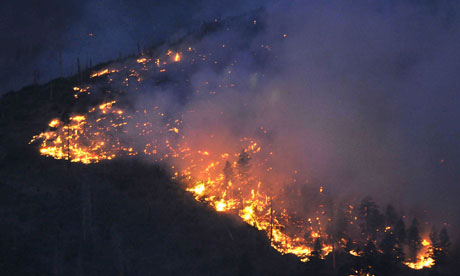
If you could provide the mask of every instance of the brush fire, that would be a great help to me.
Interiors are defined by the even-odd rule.
[[[280,178],[278,163],[274,161],[280,153],[270,145],[270,129],[260,125],[252,137],[242,136],[230,143],[225,143],[224,134],[210,132],[195,134],[186,128],[184,118],[195,110],[186,110],[182,112],[173,112],[160,105],[151,105],[138,110],[118,99],[103,102],[89,109],[86,114],[76,114],[66,118],[55,118],[50,121],[47,130],[33,137],[30,143],[38,143],[40,154],[49,157],[88,164],[130,156],[141,156],[169,166],[172,179],[183,184],[195,199],[213,208],[216,212],[227,213],[238,217],[248,224],[265,233],[272,247],[281,253],[296,255],[301,261],[306,262],[312,259],[335,258],[336,253],[347,254],[351,258],[361,258],[373,250],[381,254],[390,254],[401,263],[412,269],[429,268],[436,264],[433,258],[434,245],[425,238],[412,248],[411,241],[416,243],[420,236],[417,232],[414,239],[400,236],[402,220],[383,219],[372,202],[363,202],[358,207],[355,202],[335,204],[324,187],[304,188],[309,179],[297,168]],[[90,78],[109,83],[119,78],[122,86],[137,87],[152,73],[161,73],[176,70],[172,67],[182,63],[214,62],[210,54],[199,54],[189,46],[187,51],[168,51],[159,57],[139,56],[131,66],[123,65],[105,68],[90,74]],[[301,202],[307,192],[313,199],[307,211],[298,211],[291,202]],[[88,97],[93,88],[90,84],[74,88],[75,98]],[[358,268],[352,275],[371,275],[368,268]],[[214,87],[207,95],[215,95],[219,89]],[[220,87],[236,87],[231,83],[224,83]],[[286,185],[276,185],[279,181]]]

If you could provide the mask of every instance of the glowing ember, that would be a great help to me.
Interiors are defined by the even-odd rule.
[[[350,274],[349,276],[375,276],[375,275],[370,273],[364,272],[361,270],[356,270],[355,269],[354,274]]]
[[[181,57],[179,53],[176,53],[174,59],[175,62],[179,62],[181,59]]]
[[[142,57],[136,60],[138,64],[139,63],[143,63],[144,64],[151,61],[151,60],[145,57]]]
[[[106,69],[101,70],[90,75],[91,78],[98,77],[111,73],[114,73],[119,71],[116,69],[110,69],[106,68]]]
[[[354,250],[350,250],[352,251],[349,251],[349,255],[350,254],[354,256],[361,256],[361,254]]]
[[[57,119],[53,119],[49,124],[49,127],[54,127],[52,128],[57,127],[58,127],[60,123],[61,122]]]
[[[80,95],[85,94],[89,94],[87,95],[91,94],[90,90],[89,92],[90,86],[85,86],[87,87],[73,87],[73,90],[79,93],[74,94],[74,98],[78,99]]]

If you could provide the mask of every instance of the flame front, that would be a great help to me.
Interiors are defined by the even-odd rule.
[[[301,214],[290,208],[288,202],[292,199],[278,182],[296,183],[298,175],[297,169],[288,174],[290,179],[281,179],[281,175],[287,176],[275,168],[272,161],[277,154],[264,137],[268,137],[271,133],[261,125],[254,137],[241,137],[230,144],[216,138],[217,133],[192,133],[182,126],[185,114],[171,113],[159,106],[149,106],[144,109],[132,110],[123,109],[116,100],[100,103],[83,115],[76,115],[69,118],[54,119],[49,122],[49,129],[33,137],[31,142],[40,142],[40,153],[45,156],[88,164],[125,156],[143,155],[155,161],[169,164],[173,179],[185,184],[187,190],[198,201],[206,203],[217,211],[232,214],[239,217],[248,224],[266,233],[273,248],[284,254],[293,254],[299,257],[301,261],[308,261],[314,250],[314,241],[320,241],[322,248],[319,254],[322,259],[333,250],[332,239],[327,235],[325,226],[332,221],[330,215],[321,203],[307,214]],[[164,56],[156,58],[141,57],[137,59],[133,68],[106,68],[92,74],[91,79],[107,75],[108,83],[112,81],[112,74],[126,74],[120,78],[123,86],[143,82],[145,72],[150,70],[163,75],[168,65],[188,60],[192,63],[198,61],[206,62],[206,55],[200,55],[193,58],[168,50]],[[404,263],[415,270],[433,266],[434,262],[430,255],[431,245],[424,243],[424,247],[417,261]],[[91,94],[91,86],[73,87],[75,98]],[[355,226],[357,218],[351,204],[347,213],[350,225]],[[336,248],[340,247],[345,248],[346,240],[342,239],[334,244]],[[348,253],[355,256],[362,256],[361,252],[352,250]],[[187,52],[191,54],[196,50],[189,47]],[[322,195],[324,189],[320,186],[318,195]],[[226,87],[235,87],[233,82]],[[215,95],[216,91],[211,91],[209,95]],[[363,275],[358,270],[355,275]]]
[[[49,131],[43,132],[33,137],[32,142],[41,140],[40,153],[43,155],[52,157],[56,159],[63,159],[86,164],[98,162],[105,159],[109,160],[114,158],[121,153],[126,153],[129,155],[136,155],[132,147],[124,147],[117,135],[108,135],[108,133],[114,134],[121,131],[122,126],[127,124],[126,119],[120,109],[113,109],[112,106],[115,102],[108,102],[99,106],[97,110],[94,108],[89,111],[87,115],[78,115],[69,118],[68,122],[63,122],[59,119],[54,119],[49,123],[49,127],[54,128]],[[110,121],[111,125],[107,126],[106,121]],[[98,118],[93,120],[94,116]]]
[[[322,237],[324,241],[328,238],[322,232],[320,218],[301,219],[296,218],[278,204],[278,195],[272,191],[260,172],[269,173],[271,169],[268,164],[274,153],[266,150],[254,139],[243,137],[238,143],[243,150],[237,151],[224,147],[211,149],[193,148],[189,146],[190,142],[181,130],[181,120],[170,117],[156,108],[151,108],[155,111],[136,111],[132,116],[126,116],[124,110],[115,107],[116,101],[110,101],[93,108],[85,115],[75,115],[66,122],[54,118],[49,124],[50,129],[33,137],[31,142],[40,141],[40,154],[50,157],[88,164],[123,156],[143,154],[151,157],[156,161],[168,161],[171,165],[173,178],[186,184],[186,189],[199,201],[206,202],[217,211],[237,215],[247,223],[267,233],[273,247],[283,254],[290,253],[299,256],[302,261],[307,261],[311,253],[314,239]],[[133,134],[127,135],[127,128],[135,124],[136,136],[144,136],[148,142],[137,149],[129,145]],[[158,130],[149,120],[155,115],[159,121],[166,122]],[[325,244],[321,256],[324,257],[332,251],[332,246]],[[163,136],[163,141],[157,138]]]
[[[422,247],[417,256],[417,260],[410,262],[405,262],[404,264],[413,269],[419,270],[422,269],[426,268],[430,268],[435,265],[435,260],[432,258],[433,254],[433,248],[431,242],[427,239],[423,239],[422,243]]]

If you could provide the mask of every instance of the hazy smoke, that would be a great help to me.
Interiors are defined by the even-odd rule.
[[[193,96],[181,109],[195,111],[184,116],[185,135],[198,138],[192,140],[209,145],[208,134],[219,134],[218,143],[231,144],[243,136],[255,136],[261,125],[270,132],[270,145],[278,151],[277,166],[280,172],[289,175],[294,170],[301,170],[311,182],[325,186],[331,193],[346,196],[352,195],[361,196],[369,194],[382,203],[392,202],[399,207],[418,206],[412,211],[420,214],[427,210],[440,220],[458,220],[459,210],[455,203],[460,191],[456,184],[460,178],[458,170],[460,149],[455,139],[460,133],[458,124],[459,84],[456,75],[458,71],[459,22],[454,15],[457,10],[446,2],[435,6],[391,3],[367,4],[363,2],[344,5],[294,2],[269,4],[266,9],[256,20],[261,29],[255,34],[237,29],[223,31],[206,39],[195,45],[200,51],[213,53],[212,58],[223,63],[218,70],[203,66],[191,77],[192,91],[199,91],[199,96]],[[210,91],[213,84],[228,85],[232,83],[237,86],[221,89],[214,95],[202,96]],[[220,46],[229,43],[225,49]],[[236,61],[237,66],[229,66]]]
[[[371,195],[381,203],[392,202],[399,207],[416,206],[414,212],[421,213],[426,209],[441,221],[458,221],[460,212],[458,205],[460,170],[459,123],[460,85],[458,74],[460,68],[458,5],[449,1],[418,3],[385,1],[375,2],[355,1],[346,4],[292,1],[288,3],[274,1],[267,4],[263,11],[239,21],[238,26],[229,25],[218,32],[207,36],[201,41],[182,45],[183,50],[192,45],[197,52],[205,54],[209,62],[187,67],[187,54],[181,64],[190,75],[187,83],[179,69],[169,77],[179,84],[160,88],[147,80],[140,90],[135,102],[137,110],[157,104],[167,112],[184,114],[183,132],[198,147],[224,146],[237,150],[240,137],[261,137],[264,144],[273,148],[277,155],[275,165],[280,180],[299,169],[309,182],[324,186],[327,191],[345,197]],[[264,136],[259,133],[262,126],[270,133]]]

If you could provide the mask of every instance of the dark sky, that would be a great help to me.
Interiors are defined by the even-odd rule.
[[[158,0],[154,1],[142,0],[131,1],[123,0],[69,0],[65,1],[53,0],[28,0],[10,1],[2,2],[0,12],[0,82],[0,94],[12,90],[16,90],[32,82],[35,70],[39,70],[41,83],[59,76],[59,52],[62,52],[63,76],[75,73],[78,57],[84,67],[91,60],[93,65],[119,56],[137,52],[138,44],[147,46],[170,37],[176,37],[191,29],[196,28],[203,22],[252,10],[261,6],[260,1],[226,0],[222,1],[200,0]]]
[[[310,111],[292,115],[312,116],[317,124],[306,127],[317,134],[319,143],[325,143],[325,136],[338,146],[332,151],[334,159],[323,159],[320,153],[311,167],[320,169],[332,181],[345,180],[363,185],[379,174],[389,176],[373,183],[381,186],[386,180],[393,183],[387,187],[371,187],[375,190],[387,190],[385,195],[415,197],[446,217],[460,219],[460,208],[458,202],[460,195],[460,20],[459,16],[460,4],[456,1],[354,1],[347,4],[336,4],[314,1],[300,1],[184,0],[180,1],[74,0],[22,1],[4,1],[0,10],[0,93],[18,89],[32,82],[34,70],[39,70],[41,83],[59,76],[58,55],[62,53],[63,75],[70,75],[76,72],[76,59],[80,58],[83,67],[91,59],[94,64],[136,52],[138,44],[149,45],[169,37],[176,37],[206,21],[250,11],[262,7],[267,8],[267,25],[271,29],[263,37],[269,41],[271,34],[287,31],[291,40],[282,53],[285,61],[279,64],[280,78],[273,86],[284,87],[283,80],[293,78],[289,85],[303,94],[303,77],[312,79],[306,86],[315,91],[322,91],[322,95],[304,95],[309,100],[314,99],[317,104],[303,103]],[[316,154],[306,147],[307,156]],[[343,119],[347,116],[353,119],[349,122]],[[289,105],[289,114],[294,107]]]

